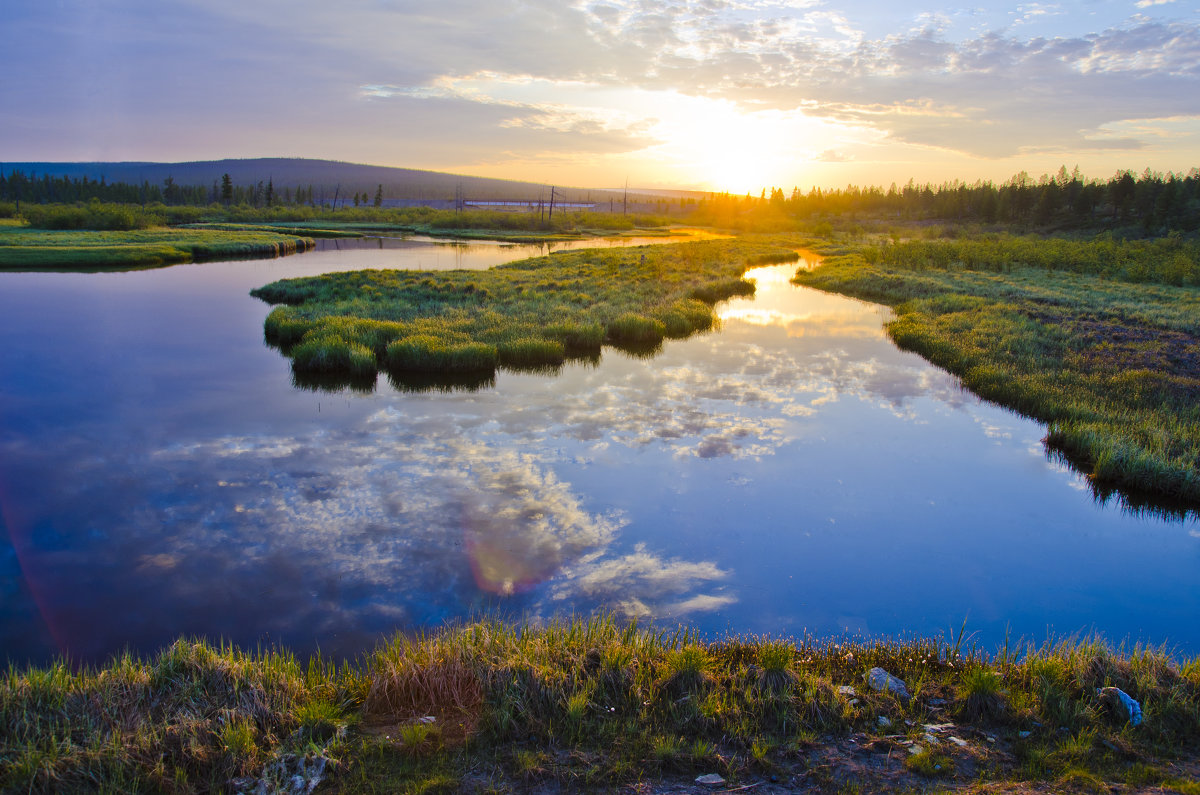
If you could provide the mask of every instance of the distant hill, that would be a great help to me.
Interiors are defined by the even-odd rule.
[[[467,199],[511,199],[526,200],[549,199],[550,186],[544,184],[459,175],[430,171],[301,158],[257,158],[173,163],[135,162],[84,162],[80,163],[14,162],[0,163],[0,169],[7,173],[14,169],[29,174],[53,176],[135,184],[147,182],[161,186],[169,177],[178,185],[213,185],[227,172],[235,185],[252,185],[271,180],[277,192],[312,187],[317,196],[331,202],[336,191],[341,198],[364,192],[373,198],[380,184],[388,203],[431,203],[455,199],[457,190]],[[620,191],[557,186],[556,198],[568,201],[620,202]]]

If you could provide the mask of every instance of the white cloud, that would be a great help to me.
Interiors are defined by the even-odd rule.
[[[406,0],[326,3],[315,0],[190,0],[172,5],[130,0],[102,13],[77,0],[51,11],[25,0],[8,7],[10,42],[0,59],[10,70],[51,50],[58,56],[19,80],[0,86],[8,121],[0,145],[8,152],[78,144],[103,152],[119,146],[142,158],[174,146],[196,153],[309,154],[418,165],[548,161],[562,163],[576,153],[589,163],[635,155],[666,160],[673,142],[655,124],[654,98],[678,95],[731,103],[743,112],[795,114],[827,122],[809,153],[774,153],[778,160],[847,151],[835,136],[873,131],[878,149],[907,145],[992,159],[1039,152],[1125,151],[1149,144],[1137,135],[1108,137],[1097,131],[1133,119],[1200,116],[1200,24],[1161,17],[1109,18],[1095,29],[1067,4],[1032,3],[1021,6],[1010,20],[963,36],[956,19],[996,19],[972,8],[929,14],[900,6],[886,11],[892,33],[880,33],[871,12],[850,4],[833,9],[814,2],[559,2],[555,0],[448,0],[435,6]],[[511,99],[513,83],[529,86],[523,99]],[[758,116],[759,127],[795,121]],[[1143,0],[1138,4],[1148,15],[1162,0]],[[711,116],[725,114],[727,105],[713,104]],[[290,152],[278,152],[283,129]],[[1055,34],[1041,33],[1053,18]]]

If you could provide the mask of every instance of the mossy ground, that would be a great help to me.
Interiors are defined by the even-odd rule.
[[[1174,241],[1136,242],[1050,240],[1040,249],[1029,240],[915,241],[893,245],[871,241],[815,245],[831,255],[816,270],[797,272],[795,283],[890,304],[898,316],[885,327],[895,342],[955,374],[974,393],[1049,424],[1048,444],[1087,474],[1102,497],[1119,488],[1136,503],[1143,498],[1163,501],[1167,509],[1194,510],[1200,505],[1200,343],[1200,287],[1196,287],[1195,246]]]
[[[727,638],[709,643],[686,631],[654,631],[600,617],[533,628],[483,621],[415,638],[395,637],[357,663],[302,662],[281,651],[253,654],[182,640],[150,660],[123,655],[101,668],[11,668],[0,685],[0,787],[7,792],[213,792],[258,786],[256,782],[324,763],[326,780],[317,792],[687,791],[696,775],[718,772],[729,784],[764,791],[1062,790],[1128,791],[1151,786],[1182,793],[1196,793],[1200,738],[1200,663],[1142,647],[1117,651],[1096,640],[1081,639],[987,655],[937,639],[904,640]],[[1117,686],[1139,701],[1146,720],[1137,727],[1096,693],[1104,686]],[[906,681],[911,699],[870,691],[862,675],[877,665]]]
[[[195,260],[277,256],[303,251],[314,244],[310,237],[264,231],[230,231],[158,228],[114,231],[80,230],[48,230],[9,225],[0,226],[0,270],[77,270],[152,267]]]
[[[651,350],[666,337],[682,337],[714,326],[713,302],[735,295],[753,293],[753,285],[740,277],[752,265],[795,260],[794,250],[727,239],[679,244],[565,252],[520,261],[483,271],[358,271],[279,281],[251,291],[253,295],[280,306],[265,321],[266,338],[290,353],[296,373],[342,374],[351,379],[373,376],[371,365],[392,372],[490,372],[498,366],[515,368],[557,366],[571,356],[595,356],[605,343]]]

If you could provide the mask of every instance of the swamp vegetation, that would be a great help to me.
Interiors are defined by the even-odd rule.
[[[259,230],[228,231],[188,230],[161,227],[119,231],[34,229],[13,224],[0,224],[0,270],[75,270],[149,267],[202,260],[281,256],[305,250],[313,245],[312,237]]]
[[[489,373],[499,366],[518,369],[559,366],[566,358],[595,356],[605,344],[650,351],[667,337],[681,338],[714,326],[713,303],[728,297],[753,293],[753,284],[741,278],[747,267],[795,260],[798,254],[786,248],[722,239],[675,245],[563,252],[480,271],[360,271],[278,281],[251,292],[257,297],[280,306],[272,311],[265,323],[266,338],[289,353],[297,374],[332,375],[372,383],[379,368],[394,372],[457,373]]]
[[[1049,424],[1048,445],[1085,471],[1101,493],[1116,488],[1195,505],[1200,501],[1200,297],[1200,246],[1175,239],[1152,241],[1083,240],[995,237],[970,240],[929,240],[822,247],[830,256],[816,270],[797,272],[795,283],[889,304],[898,315],[886,328],[893,341],[955,374],[974,393]]]
[[[8,672],[0,686],[0,789],[24,792],[212,792],[289,786],[294,775],[326,777],[320,791],[360,792],[516,791],[539,785],[612,790],[639,782],[683,783],[715,771],[736,786],[782,780],[787,787],[837,791],[844,786],[897,791],[937,787],[960,789],[996,782],[1024,782],[1102,791],[1128,784],[1193,795],[1200,790],[1194,762],[1200,746],[1200,660],[1176,660],[1160,649],[1113,649],[1096,640],[1076,639],[988,654],[945,639],[801,641],[732,637],[709,643],[685,631],[664,632],[597,618],[553,623],[539,630],[483,621],[414,638],[396,636],[356,663],[301,662],[284,650],[249,652],[182,639],[150,660],[122,654],[101,668],[73,669],[65,663]],[[906,682],[908,695],[870,689],[863,675],[877,665]],[[1140,704],[1141,723],[1098,688],[1118,687]]]

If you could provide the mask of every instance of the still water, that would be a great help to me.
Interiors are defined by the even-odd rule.
[[[94,661],[125,647],[150,652],[182,634],[354,656],[388,632],[429,627],[487,612],[532,620],[602,608],[671,625],[684,621],[710,634],[938,633],[966,624],[982,645],[1086,631],[1200,653],[1200,525],[1195,517],[1164,519],[1095,503],[1081,478],[1044,455],[1041,426],[963,393],[953,378],[893,346],[882,333],[885,308],[789,285],[792,266],[755,269],[758,296],[720,304],[723,330],[668,344],[652,359],[605,350],[599,364],[569,364],[556,376],[499,372],[494,385],[478,391],[399,391],[382,376],[372,394],[315,392],[293,386],[288,360],[261,341],[266,307],[247,292],[277,278],[367,267],[477,268],[545,252],[545,247],[407,240],[325,242],[321,250],[281,259],[186,265],[151,271],[94,274],[0,273],[0,659],[44,661],[59,653]]]

